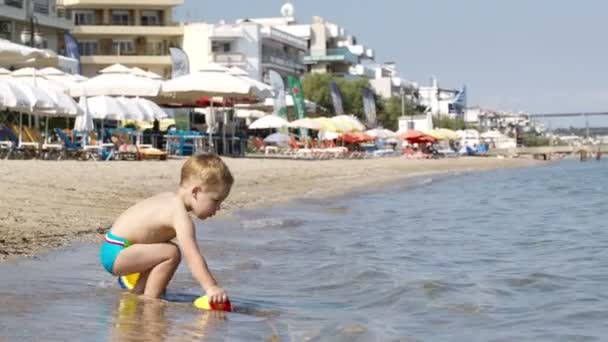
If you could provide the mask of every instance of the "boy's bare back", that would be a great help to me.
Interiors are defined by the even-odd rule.
[[[112,230],[115,234],[123,237],[133,243],[142,244],[146,244],[167,242],[176,237],[176,233],[174,225],[176,215],[189,216],[182,202],[176,193],[165,192],[167,193],[161,193],[141,201],[129,208],[116,219],[112,226]]]

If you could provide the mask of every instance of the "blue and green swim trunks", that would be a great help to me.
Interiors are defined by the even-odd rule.
[[[109,231],[105,236],[101,247],[100,254],[101,262],[104,267],[109,273],[113,274],[113,266],[116,258],[121,251],[126,248],[132,245],[128,240],[119,237],[113,234]]]

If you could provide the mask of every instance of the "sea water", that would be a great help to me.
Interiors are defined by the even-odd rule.
[[[231,296],[238,312],[225,315],[198,311],[187,302],[202,292],[182,264],[169,289],[169,296],[183,303],[159,303],[124,294],[98,262],[98,245],[86,244],[29,260],[0,264],[0,340],[19,341],[108,341],[236,340],[391,341],[515,341],[604,340],[608,330],[608,249],[608,218],[606,200],[608,163],[565,161],[540,167],[469,174],[431,176],[322,200],[302,200],[264,210],[244,210],[197,225],[200,247],[216,277]]]

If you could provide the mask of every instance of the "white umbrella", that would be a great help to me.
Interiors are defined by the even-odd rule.
[[[278,132],[280,133],[274,133],[267,136],[264,140],[264,142],[269,143],[273,143],[279,145],[287,145],[290,143],[291,139],[292,138],[288,135],[283,133]]]
[[[80,82],[87,79],[83,77],[76,77],[77,75],[68,74],[56,68],[51,67],[47,67],[39,70],[39,74],[43,76],[45,79],[56,82],[56,83],[61,84],[65,91],[69,93],[69,89],[76,86]]]
[[[257,89],[249,83],[242,79],[229,73],[229,69],[214,64],[210,64],[204,68],[192,73],[163,82],[162,91],[165,96],[179,98],[192,102],[203,96],[218,96],[236,99],[256,97]]]
[[[125,114],[128,110],[118,101],[114,98],[109,96],[100,96],[96,96],[87,98],[81,97],[78,105],[85,111],[87,107],[92,118],[99,119],[109,119],[120,120],[125,119]]]
[[[249,125],[249,129],[259,129],[278,128],[285,127],[289,126],[289,122],[281,117],[274,115],[267,115],[255,121]]]
[[[3,81],[12,83],[16,87],[20,89],[26,96],[30,104],[30,108],[29,108],[31,112],[50,112],[57,109],[56,105],[52,98],[44,91],[37,87],[32,86],[24,82],[19,81],[12,79],[4,79]]]
[[[233,67],[229,69],[229,73],[238,77],[244,80],[249,83],[256,88],[257,92],[257,98],[268,98],[273,96],[273,90],[271,86],[250,77],[248,73],[242,69],[237,67]]]
[[[125,108],[124,117],[127,119],[131,119],[137,121],[142,121],[146,120],[145,114],[135,101],[132,99],[124,97],[116,97],[115,99]]]
[[[7,108],[17,110],[27,110],[29,111],[32,105],[28,97],[17,87],[11,82],[6,82],[0,79],[0,108]]]
[[[377,138],[383,139],[387,139],[396,137],[396,133],[384,128],[376,128],[368,130],[365,133],[370,136]]]
[[[70,93],[73,97],[106,95],[111,96],[136,96],[153,97],[159,94],[161,86],[161,81],[134,75],[129,68],[119,64],[116,64],[99,71],[100,75],[94,77],[80,83],[70,88]]]
[[[147,99],[141,98],[133,99],[140,108],[144,114],[145,120],[149,121],[157,119],[163,119],[171,116],[159,106],[155,103]]]
[[[296,120],[291,122],[289,126],[293,128],[302,128],[314,130],[322,130],[324,127],[321,123],[310,118],[301,118],[303,119]]]
[[[357,131],[361,132],[365,130],[365,126],[362,124],[360,120],[353,115],[336,115],[338,116],[331,117],[331,120],[338,124],[345,123],[351,126],[352,127],[352,131]]]
[[[0,64],[10,65],[11,64],[17,64],[37,62],[42,60],[56,63],[58,59],[57,55],[53,51],[33,48],[23,45],[17,44],[5,39],[0,39]]]

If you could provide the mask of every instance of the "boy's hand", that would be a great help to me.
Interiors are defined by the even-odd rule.
[[[224,289],[216,285],[213,286],[206,290],[206,293],[209,299],[209,303],[212,304],[217,304],[224,303],[228,301],[228,297]]]

